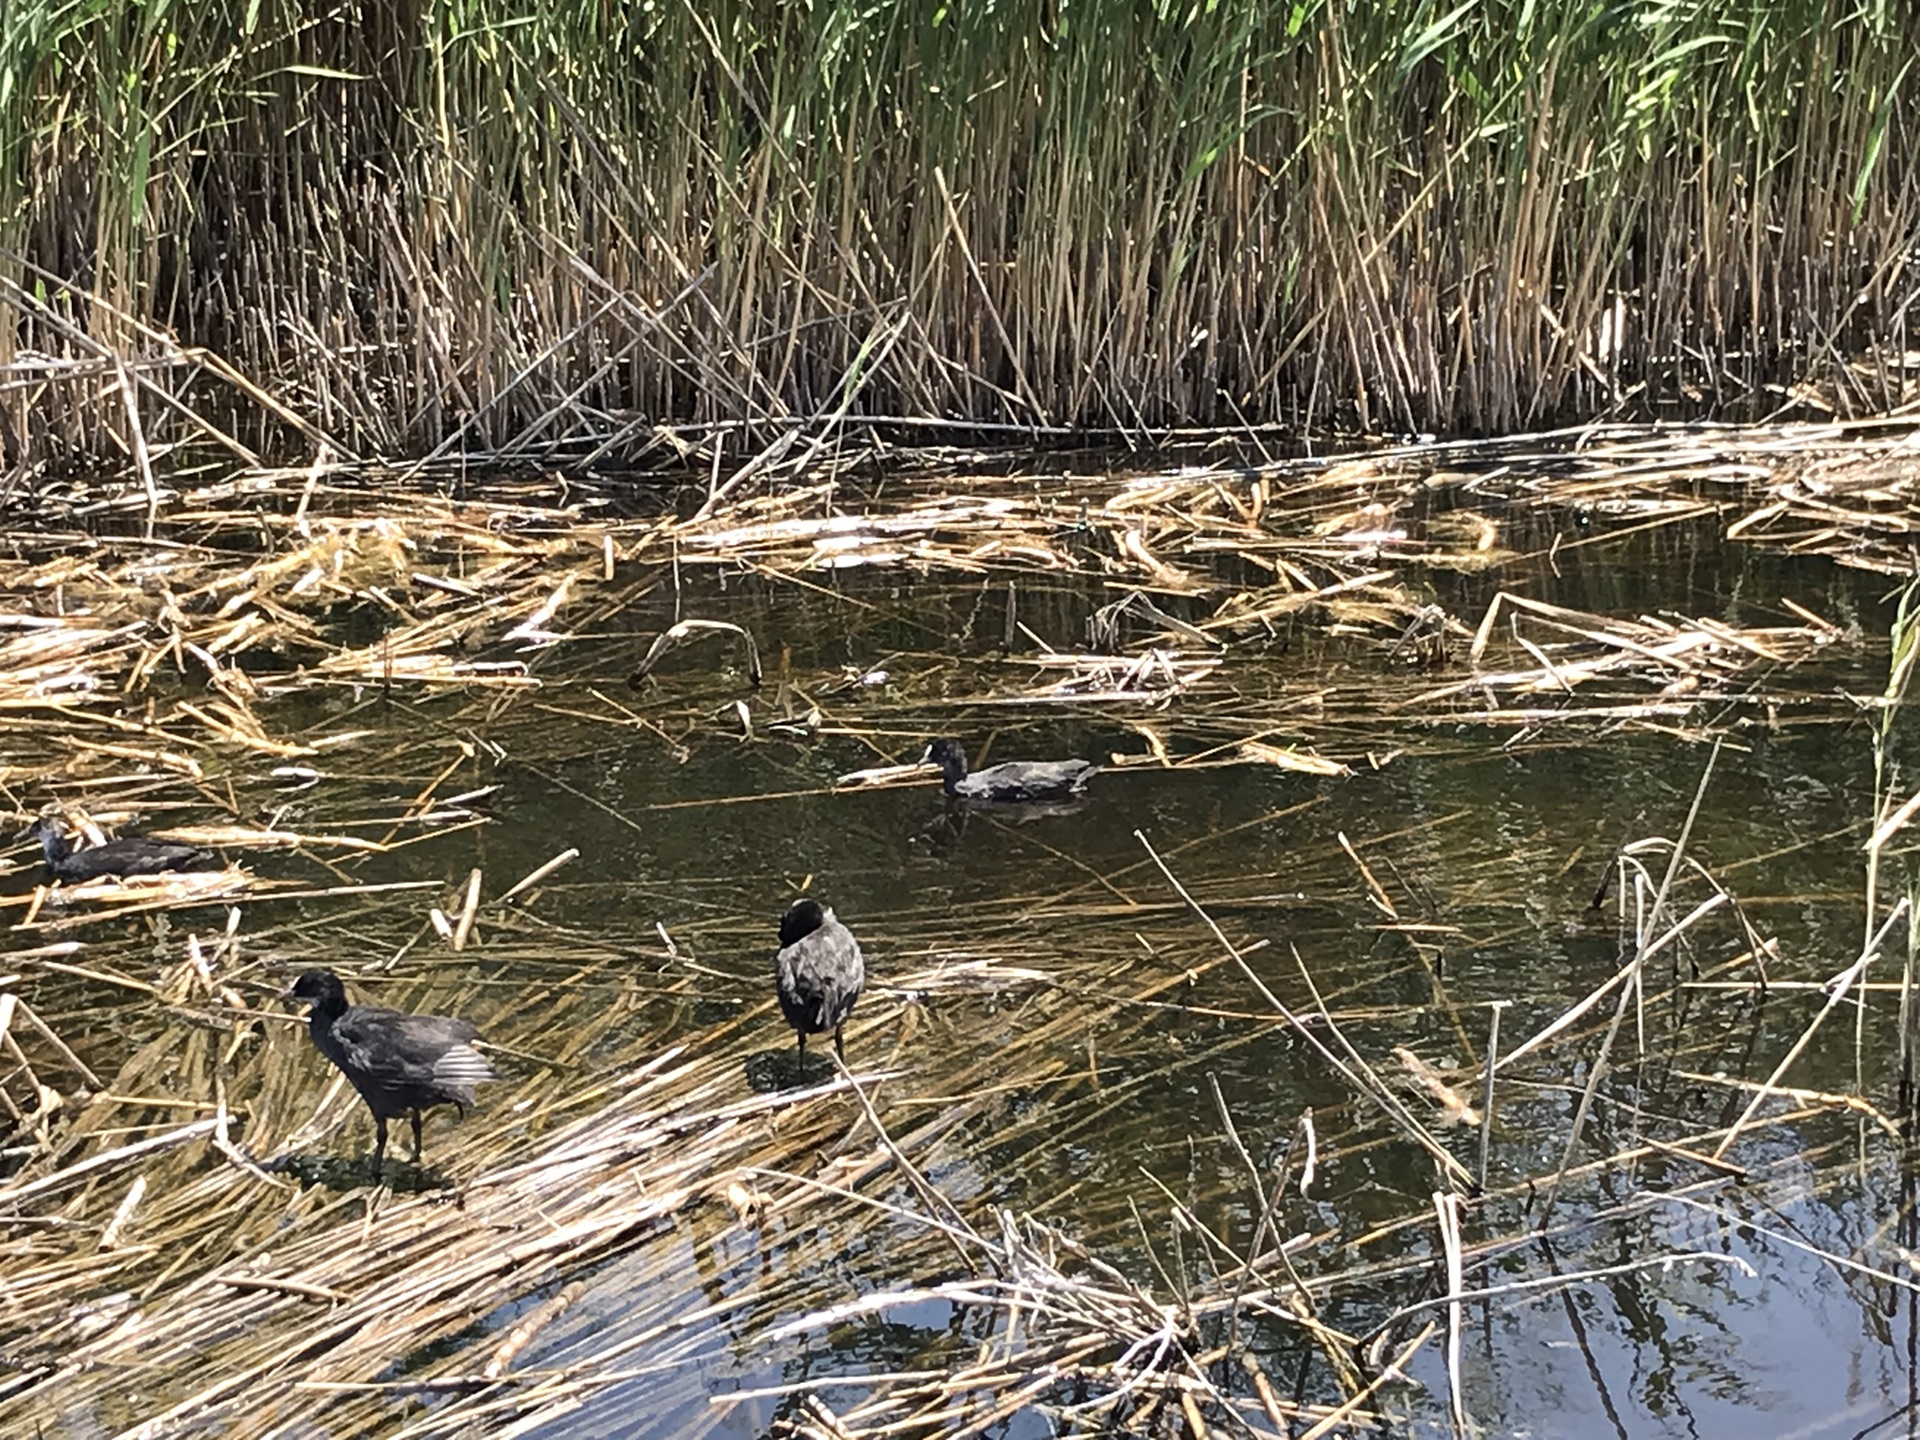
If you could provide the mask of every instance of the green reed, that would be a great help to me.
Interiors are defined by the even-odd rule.
[[[1870,730],[1873,771],[1873,833],[1866,847],[1865,918],[1869,937],[1873,932],[1880,900],[1882,861],[1888,844],[1910,824],[1914,803],[1900,801],[1901,775],[1894,747],[1897,721],[1907,702],[1920,649],[1920,618],[1915,605],[1920,599],[1920,581],[1910,580],[1898,591],[1896,610],[1889,628],[1888,676]],[[1916,938],[1920,921],[1913,916],[1916,885],[1909,873],[1903,888],[1909,908],[1899,1017],[1902,1057],[1902,1086],[1905,1103],[1912,1107],[1916,1051],[1920,1049],[1920,1033],[1916,1032],[1914,1009]],[[1856,1016],[1856,1034],[1862,1020]]]
[[[1500,428],[1618,408],[1773,406],[1776,388],[1821,375],[1831,404],[1873,410],[1900,396],[1915,217],[1914,142],[1895,119],[1915,99],[1915,24],[1904,7],[1725,0],[1487,0],[1478,4],[905,4],[521,5],[350,0],[320,15],[281,0],[234,6],[20,0],[0,18],[0,307],[29,317],[0,328],[0,367],[21,348],[72,356],[155,356],[161,339],[208,347],[352,454],[600,443],[635,454],[658,423],[747,423],[759,436],[832,413],[1119,429],[1274,420],[1369,430]],[[125,430],[125,396],[93,377],[67,394],[13,392],[9,416],[29,458],[93,450]],[[166,392],[243,422],[246,443],[284,448],[297,437],[264,409],[176,366]],[[177,433],[181,418],[147,405],[157,437]]]

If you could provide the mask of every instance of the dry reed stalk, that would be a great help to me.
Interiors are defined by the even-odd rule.
[[[1366,429],[1509,429],[1535,415],[1629,413],[1639,406],[1889,409],[1908,395],[1912,144],[1896,121],[1913,90],[1899,18],[1738,3],[1654,17],[1627,41],[1588,27],[1576,11],[1345,17],[1229,11],[1168,18],[1103,8],[1081,30],[964,16],[929,30],[895,9],[844,35],[830,19],[752,8],[732,30],[695,11],[655,14],[611,45],[601,16],[551,15],[468,52],[412,12],[379,12],[368,32],[308,34],[295,11],[271,9],[244,31],[187,26],[170,69],[93,13],[34,12],[47,72],[72,74],[87,56],[136,79],[138,100],[80,105],[37,70],[5,118],[4,150],[23,157],[7,193],[8,418],[28,463],[164,447],[203,434],[239,454],[302,442],[350,454],[646,454],[787,454],[861,428],[1034,433],[1066,419],[1132,442],[1171,425],[1255,416]],[[373,133],[389,148],[382,171],[363,175],[347,159]],[[434,56],[419,75],[391,67],[402,52]],[[549,108],[535,127],[500,95]],[[327,130],[300,131],[288,116],[333,115]],[[1523,124],[1542,112],[1565,120],[1546,136]],[[190,173],[176,160],[234,142]],[[1490,91],[1470,77],[1524,75]]]
[[[1450,1410],[1457,1432],[1466,1433],[1470,1427],[1463,1396],[1461,1369],[1461,1349],[1463,1269],[1460,1229],[1459,1196],[1445,1192],[1436,1192],[1433,1197],[1440,1230],[1445,1271],[1445,1300],[1447,1311],[1447,1368]]]
[[[71,1029],[57,1004],[41,1007],[58,1034],[96,1033],[102,984],[176,1007],[132,1026],[108,1089],[68,1102],[17,1179],[38,1186],[4,1220],[12,1321],[53,1368],[0,1396],[8,1425],[145,1393],[158,1412],[245,1427],[248,1394],[266,1395],[281,1415],[360,1429],[392,1424],[410,1386],[446,1386],[445,1413],[405,1421],[423,1434],[526,1426],[585,1403],[622,1375],[672,1373],[724,1322],[761,1338],[844,1298],[825,1287],[850,1237],[889,1215],[889,1266],[861,1273],[873,1294],[907,1295],[901,1276],[953,1262],[903,1166],[926,1179],[1012,1155],[970,1223],[1016,1262],[1046,1258],[1030,1288],[955,1289],[992,1318],[995,1350],[889,1378],[871,1413],[877,1429],[972,1396],[958,1425],[987,1422],[1057,1362],[1105,1396],[1151,1394],[1162,1415],[1227,1428],[1277,1424],[1262,1400],[1233,1390],[1219,1370],[1217,1332],[1244,1317],[1302,1334],[1323,1355],[1341,1340],[1310,1311],[1334,1296],[1374,1305],[1377,1286],[1425,1283],[1392,1248],[1416,1217],[1384,1218],[1371,1230],[1295,1210],[1255,1183],[1236,1203],[1270,1221],[1256,1244],[1200,1220],[1226,1183],[1178,1198],[1168,1281],[1155,1295],[1095,1263],[1104,1247],[1132,1246],[1131,1194],[1074,1195],[1076,1252],[1042,1219],[995,1240],[999,1195],[1054,1193],[1042,1157],[1107,1134],[1168,1081],[1190,1082],[1284,1024],[1217,991],[1228,966],[1262,963],[1260,931],[1299,903],[1286,884],[1214,857],[1169,899],[1131,893],[1161,858],[1107,870],[1038,838],[1078,871],[1045,891],[985,898],[956,944],[949,909],[931,898],[887,918],[879,931],[900,965],[881,978],[853,1030],[854,1054],[886,1076],[873,1109],[892,1147],[856,1133],[853,1107],[823,1095],[744,1098],[748,1037],[777,1030],[758,970],[764,923],[748,923],[728,876],[698,877],[696,913],[665,950],[638,918],[607,927],[548,923],[511,906],[471,926],[459,957],[420,943],[423,900],[386,883],[351,884],[358,834],[388,834],[393,850],[475,822],[484,769],[496,755],[586,756],[639,735],[690,748],[717,731],[711,715],[738,684],[700,674],[657,672],[658,692],[624,707],[589,697],[604,665],[589,633],[668,582],[669,532],[655,522],[610,522],[589,499],[542,511],[550,490],[472,487],[458,497],[371,494],[341,472],[302,468],[254,491],[263,511],[194,500],[192,544],[105,543],[81,563],[46,555],[3,574],[12,594],[114,612],[125,631],[62,658],[85,683],[34,697],[15,732],[31,777],[59,766],[103,816],[209,810],[252,818],[270,775],[308,786],[299,825],[266,823],[258,831],[345,854],[342,883],[263,892],[246,900],[247,930],[175,913],[175,927],[128,938],[77,912],[56,922],[87,935],[88,965],[60,968],[75,951],[18,962],[88,1016]],[[1089,505],[1086,550],[1071,538],[1079,519],[1033,498],[1031,477],[976,488],[994,505],[843,508],[852,488],[774,504],[750,497],[709,517],[715,527],[793,524],[761,545],[758,574],[811,585],[808,576],[894,545],[969,574],[1030,565],[1134,590],[1166,584],[1113,619],[1115,633],[1084,651],[1024,597],[1019,619],[1059,647],[870,710],[829,694],[832,675],[782,672],[823,719],[812,727],[877,756],[913,751],[958,698],[1021,707],[1035,674],[1072,664],[1159,678],[1214,665],[1207,685],[1155,697],[1180,708],[1139,722],[1155,767],[1276,762],[1269,751],[1325,774],[1339,763],[1271,741],[1310,731],[1317,745],[1356,760],[1379,743],[1381,695],[1405,698],[1404,675],[1333,688],[1316,677],[1257,692],[1263,666],[1242,640],[1278,618],[1358,637],[1382,658],[1420,610],[1396,567],[1481,554],[1475,541],[1400,539],[1395,512],[1410,487],[1394,462],[1317,480],[1302,514],[1289,514],[1266,477],[1158,477]],[[330,1085],[290,1022],[235,1008],[221,992],[262,994],[298,962],[349,958],[375,998],[456,1008],[526,1060],[458,1131],[436,1123],[429,1153],[472,1183],[464,1215],[419,1194],[372,1196],[310,1152],[355,1153],[366,1125],[351,1095]],[[1563,695],[1602,646],[1635,685],[1663,673],[1756,677],[1766,665],[1802,666],[1839,630],[1732,630],[1709,619],[1619,618],[1498,603],[1530,633],[1515,647],[1537,666],[1531,684]],[[1392,990],[1414,969],[1386,956],[1347,967],[1313,1006],[1362,1103],[1322,1106],[1310,1129],[1332,1153],[1429,1152],[1376,1072],[1386,1028],[1446,1022],[1445,995],[1410,1005]],[[522,664],[537,685],[428,695],[394,678],[385,696],[313,677],[344,611],[383,615],[430,668],[470,659],[460,647],[533,643]],[[523,1359],[489,1386],[473,1346],[438,1342],[605,1263],[623,1267],[658,1300],[616,1343],[574,1311],[551,1315]],[[792,1245],[789,1271],[711,1301],[686,1267],[682,1236],[711,1264],[749,1223],[720,1198],[748,1174],[764,1179],[753,1244]],[[1625,847],[1636,882],[1671,886],[1679,922],[1641,910],[1647,954],[1739,914],[1710,876],[1673,846],[1668,883],[1647,872],[1644,850]],[[1387,907],[1415,913],[1396,848],[1445,844],[1457,817],[1434,817],[1356,848]],[[1732,1133],[1675,1125],[1560,1173],[1561,1193]],[[1479,944],[1496,926],[1484,917],[1516,903],[1514,856],[1461,859],[1461,888],[1500,896],[1458,927]],[[1531,1100],[1547,1047],[1590,1043],[1582,1016],[1532,1046],[1530,1069],[1498,1056],[1504,1093]],[[282,700],[328,684],[344,704],[322,724],[296,728]],[[1799,1107],[1767,1116],[1769,1134],[1831,1111],[1833,1098],[1775,1090]],[[1248,828],[1304,812],[1323,796],[1190,842],[1229,854]],[[1643,497],[1645,523],[1690,514],[1656,474]],[[1258,600],[1207,558],[1269,561]],[[1219,1022],[1206,1042],[1174,1051],[1158,1033],[1171,1020]],[[271,767],[271,746],[338,747],[342,760]],[[215,687],[191,712],[167,699],[178,675]],[[1642,974],[1623,982],[1651,1010],[1679,993]],[[1332,890],[1331,844],[1291,858]],[[691,1027],[662,1017],[697,1001],[733,1018]],[[183,1116],[212,1128],[150,1153],[124,1147],[179,1132]],[[1376,1394],[1379,1377],[1338,1371],[1332,1396]],[[1546,1173],[1501,1176],[1497,1216]],[[255,1160],[318,1164],[305,1191]],[[610,587],[604,545],[614,536],[632,568]],[[335,792],[353,774],[378,777],[379,800]],[[1462,1257],[1490,1266],[1517,1236],[1495,1237]],[[702,1048],[654,1071],[669,1034]],[[1262,975],[1269,989],[1312,993],[1315,977]],[[766,744],[774,701],[755,702],[754,745]],[[1413,725],[1455,714],[1443,699],[1404,715]],[[1337,1405],[1301,1406],[1301,1423],[1331,1423]],[[350,665],[378,667],[380,646],[357,645]],[[354,506],[381,512],[386,528],[347,520]],[[532,1208],[535,1192],[562,1217],[554,1231]],[[172,601],[147,593],[142,574],[165,578]],[[484,1234],[476,1215],[528,1228]],[[1057,1324],[1052,1349],[1021,1337]]]
[[[1470,1181],[1464,1167],[1436,1142],[1370,1070],[1357,1051],[1342,1038],[1323,1005],[1317,1018],[1328,1024],[1346,1058],[1339,1057],[1309,1029],[1305,1022],[1279,1000],[1265,982],[1249,968],[1242,952],[1234,947],[1203,907],[1190,895],[1138,831],[1135,836],[1184,903],[1193,910],[1260,995],[1289,1026],[1361,1095],[1378,1105],[1432,1156],[1441,1169]]]
[[[357,1367],[383,1368],[396,1347],[411,1348],[421,1337],[464,1325],[469,1308],[544,1273],[556,1257],[563,1264],[583,1263],[622,1233],[645,1238],[632,1224],[673,1210],[638,1211],[627,1173],[663,1144],[678,1157],[656,1175],[663,1205],[676,1206],[692,1169],[712,1163],[716,1177],[739,1169],[702,1145],[669,1139],[706,1124],[691,1111],[663,1120],[658,1099],[670,1090],[714,1097],[733,1085],[724,1031],[707,1041],[714,1057],[691,1069],[683,1062],[649,1078],[645,1071],[609,1090],[596,1087],[558,1097],[556,1116],[576,1115],[570,1127],[553,1130],[539,1150],[503,1168],[486,1169],[464,1187],[467,1221],[426,1199],[384,1201],[378,1228],[338,1227],[342,1203],[317,1190],[296,1207],[294,1228],[275,1242],[271,1268],[194,1265],[171,1281],[166,1275],[179,1267],[160,1264],[168,1235],[197,1233],[211,1215],[222,1229],[255,1224],[246,1217],[283,1213],[289,1201],[252,1171],[230,1167],[175,1166],[171,1178],[145,1171],[147,1198],[129,1220],[123,1213],[124,1184],[85,1202],[108,1224],[121,1216],[115,1246],[103,1251],[149,1272],[159,1265],[163,1274],[150,1286],[137,1329],[127,1329],[128,1312],[102,1336],[68,1335],[76,1356],[98,1359],[100,1377],[151,1365],[155,1377],[166,1373],[183,1346],[201,1355],[202,1389],[173,1391],[172,1413],[238,1414],[243,1394],[275,1389],[284,1404],[334,1404],[338,1415],[376,1412],[378,1389],[338,1410],[340,1392],[320,1388]],[[250,1047],[227,1086],[251,1097],[239,1143],[260,1155],[264,1120],[287,1111],[286,1078],[313,1075],[312,1058],[288,1035],[288,1046]],[[783,1133],[772,1150],[738,1123],[774,1107],[806,1106],[805,1094],[723,1104],[711,1113],[715,1137],[730,1133],[738,1159],[757,1154],[761,1164],[807,1153],[819,1143],[819,1130],[811,1123]],[[984,983],[1002,991],[1042,983],[1040,974],[1015,967],[998,979],[977,965],[904,981],[929,993],[976,994]],[[957,1076],[956,1083],[980,1096],[969,1106],[908,1110],[935,1117],[899,1142],[918,1151],[961,1126],[981,1105],[994,1106],[993,1087]],[[559,1033],[571,1033],[583,1047],[621,1020],[588,990],[550,1018]],[[93,1372],[63,1365],[8,1401],[33,1409],[57,1396],[75,1398]],[[461,1133],[461,1142],[483,1154],[498,1143],[482,1131],[515,1132],[527,1122],[487,1107]],[[545,1239],[532,1247],[513,1232],[491,1228],[521,1198],[542,1208]],[[333,1337],[326,1366],[287,1369],[300,1346],[287,1347],[288,1326],[303,1326],[312,1334]],[[238,1344],[216,1339],[206,1328],[218,1314],[224,1332],[236,1305],[251,1306],[258,1341]],[[72,1301],[38,1285],[21,1293],[23,1326]],[[1057,1044],[1056,1032],[1075,1033],[1084,1021],[1074,1008],[1060,1008],[1056,1021],[1033,1032],[1042,1047]],[[114,1094],[140,1095],[145,1062],[135,1062],[114,1080]],[[69,1161],[43,1182],[70,1190],[88,1176]],[[68,1284],[87,1288],[111,1279],[96,1270],[76,1273]],[[339,1295],[334,1315],[310,1311],[312,1299]],[[193,1040],[202,1060],[185,1059],[186,1075],[211,1061],[212,1050]],[[771,1206],[776,1217],[792,1207],[793,1198],[776,1193]],[[204,1302],[197,1298],[208,1284],[230,1295],[215,1308],[210,1290]],[[115,1169],[126,1163],[108,1150],[94,1164]],[[299,1390],[280,1389],[287,1374],[304,1376]],[[1178,970],[1161,985],[1189,984]],[[97,1223],[78,1228],[81,1236],[104,1232]],[[254,938],[254,947],[273,947],[271,934]],[[534,1391],[528,1391],[530,1412],[540,1409]],[[656,1181],[648,1180],[641,1195],[654,1195]],[[587,1186],[572,1200],[562,1198],[578,1186]],[[205,1280],[180,1286],[197,1273]],[[856,1173],[873,1173],[869,1162]]]

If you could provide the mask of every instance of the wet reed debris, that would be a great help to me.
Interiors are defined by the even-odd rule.
[[[98,820],[249,855],[206,889],[37,887],[23,846],[0,958],[0,1355],[0,1430],[48,1428],[81,1411],[246,1435],[302,1422],[436,1437],[552,1426],[630,1384],[699,1415],[743,1405],[797,1432],[880,1437],[990,1427],[1021,1408],[1062,1429],[1329,1434],[1408,1416],[1411,1374],[1471,1421],[1470,1318],[1671,1265],[1714,1285],[1780,1186],[1838,1183],[1898,1132],[1875,1092],[1810,1084],[1802,1069],[1856,1002],[1880,1001],[1905,902],[1873,878],[1860,948],[1827,970],[1775,929],[1808,898],[1746,893],[1700,839],[1734,757],[1781,724],[1853,725],[1861,707],[1804,678],[1872,641],[1798,597],[1768,595],[1757,617],[1550,599],[1556,564],[1610,538],[1706,531],[1874,567],[1895,565],[1902,432],[1890,428],[1584,434],[1129,476],[966,470],[860,490],[851,471],[645,514],[590,479],[252,469],[48,497],[47,529],[4,556],[3,777],[18,824],[50,793]],[[859,923],[879,955],[848,1036],[858,1068],[785,1092],[766,1083],[785,1036],[767,981],[766,920],[733,865],[611,884],[584,835],[513,852],[494,813],[547,786],[624,834],[645,835],[656,809],[915,798],[832,793],[854,764],[941,801],[936,776],[906,765],[937,734],[998,732],[993,755],[1027,753],[1029,716],[1103,725],[1102,792],[1224,764],[1284,771],[1285,801],[1099,862],[1004,829],[984,833],[1048,858],[1031,883],[993,894],[910,893]],[[432,1177],[378,1191],[337,1158],[365,1120],[272,1000],[296,971],[325,963],[379,1003],[471,1017],[514,1060]],[[1592,845],[1428,796],[1401,828],[1327,833],[1328,795],[1461,739],[1518,750],[1629,729],[1699,760],[1685,802]],[[610,754],[676,763],[706,745],[743,753],[767,788],[608,805],[568,766]],[[1916,808],[1892,742],[1915,646],[1905,621],[1874,710],[1880,770],[1857,839],[1890,875]],[[710,1395],[721,1352],[828,1354],[838,1336],[900,1324],[916,1336],[848,1379],[765,1377]],[[1605,956],[1590,984],[1459,963],[1562,927]],[[765,592],[852,617],[829,660],[769,631]],[[1277,1120],[1234,1077],[1253,1048],[1312,1108]],[[886,589],[910,573],[954,612],[904,641]],[[1174,1136],[1147,1125],[1170,1092],[1210,1106]],[[1843,1260],[1907,1286],[1878,1237]],[[1795,1010],[1786,1036],[1760,1023],[1760,995]],[[1860,1148],[1802,1140],[1838,1118]],[[1675,1238],[1674,1216],[1711,1229],[1712,1245]],[[954,1325],[904,1325],[924,1305]]]

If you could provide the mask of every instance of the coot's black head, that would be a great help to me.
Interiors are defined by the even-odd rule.
[[[780,919],[779,938],[782,947],[790,946],[821,928],[831,916],[831,910],[812,899],[802,899],[791,904]]]
[[[964,749],[958,740],[950,737],[944,737],[935,740],[929,745],[921,762],[940,765],[949,784],[965,778],[967,774],[967,759]]]
[[[64,814],[56,805],[47,806],[35,820],[16,836],[17,840],[37,840],[41,845],[48,864],[52,865],[65,857],[71,850],[71,831]]]
[[[328,970],[318,969],[305,972],[299,976],[288,993],[293,999],[312,1003],[317,1013],[332,1015],[343,1013],[347,1007],[344,986],[337,976]]]

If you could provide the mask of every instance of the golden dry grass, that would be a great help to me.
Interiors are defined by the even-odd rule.
[[[973,901],[964,934],[941,903],[904,903],[861,927],[885,965],[851,1035],[858,1080],[770,1090],[786,1041],[761,984],[768,925],[726,896],[669,935],[632,916],[585,925],[568,912],[613,901],[565,859],[409,882],[377,868],[458,826],[485,835],[496,748],[539,756],[636,739],[665,749],[709,734],[835,736],[897,763],[960,710],[984,725],[1035,712],[1108,715],[1141,740],[1116,768],[1278,767],[1320,777],[1385,765],[1431,722],[1724,734],[1855,635],[1823,616],[1743,628],[1710,616],[1580,613],[1501,588],[1477,618],[1432,613],[1430,572],[1521,566],[1531,531],[1492,492],[1540,506],[1609,505],[1652,527],[1719,515],[1737,538],[1774,544],[1787,515],[1833,527],[1836,559],[1879,564],[1891,528],[1871,517],[1907,501],[1886,467],[1905,442],[1835,435],[1811,458],[1771,432],[1667,441],[1608,496],[1590,446],[1554,481],[1433,470],[1410,452],[1244,473],[1082,478],[1072,505],[1038,497],[1029,478],[962,477],[855,507],[843,485],[738,499],[702,517],[622,515],[609,492],[509,481],[451,492],[368,487],[348,474],[262,472],[166,497],[155,536],[57,533],[0,561],[16,621],[0,673],[4,779],[23,819],[49,791],[111,827],[131,817],[260,859],[153,885],[23,889],[6,907],[7,1180],[0,1182],[0,1282],[5,1288],[0,1424],[158,1435],[191,1424],[262,1436],[310,1421],[340,1433],[505,1434],[550,1423],[609,1387],[682,1368],[719,1333],[790,1346],[917,1298],[984,1315],[986,1341],[868,1377],[864,1407],[837,1415],[783,1387],[802,1431],[920,1435],[991,1423],[1007,1404],[1055,1404],[1076,1385],[1105,1421],[1148,1430],[1159,1412],[1270,1431],[1365,1423],[1386,1361],[1441,1334],[1418,1304],[1360,1337],[1317,1317],[1328,1297],[1427,1275],[1393,1240],[1435,1216],[1417,1206],[1357,1235],[1281,1228],[1280,1190],[1308,1183],[1300,1136],[1277,1171],[1205,1178],[1190,1196],[1119,1187],[1058,1195],[1051,1161],[1160,1083],[1199,1078],[1210,1057],[1292,1036],[1337,1098],[1316,1111],[1317,1144],[1416,1147],[1468,1189],[1472,1147],[1442,1124],[1477,1112],[1482,1019],[1451,1002],[1432,958],[1466,929],[1395,869],[1414,847],[1446,844],[1449,816],[1357,846],[1325,840],[1286,882],[1236,869],[1230,830],[1165,845],[1128,867],[1050,872],[1026,893]],[[757,688],[733,636],[692,633],[632,691],[621,683],[654,637],[613,628],[689,568],[752,572],[802,595],[852,564],[1010,591],[1007,653],[960,666],[939,648],[894,652],[887,687],[769,655]],[[335,962],[363,995],[480,1021],[508,1076],[464,1123],[432,1122],[427,1162],[450,1185],[365,1186],[366,1115],[270,999],[297,967]],[[1644,1145],[1500,1179],[1502,1202],[1660,1154],[1709,1167],[1748,1124],[1776,1128],[1856,1104],[1782,1077],[1739,1095],[1751,1121],[1666,1127]],[[1307,875],[1369,907],[1381,946],[1332,990],[1218,916],[1284,912]],[[1662,851],[1624,850],[1627,932],[1644,952],[1676,921],[1754,960],[1769,939],[1712,877],[1687,869],[1670,899],[1658,873]],[[1635,961],[1539,1049],[1609,1055],[1625,1005],[1679,1005],[1685,989]],[[1309,1397],[1276,1390],[1233,1328],[1256,1314],[1323,1357],[1326,1385]],[[616,1343],[600,1345],[583,1295],[611,1268],[649,1299]],[[1264,664],[1259,646],[1282,631],[1367,656],[1358,674]],[[1524,909],[1509,856],[1460,857],[1449,883]],[[1086,635],[1059,634],[1036,579],[1064,575],[1100,600]],[[1373,1031],[1417,1011],[1456,1038],[1451,1064]],[[834,1262],[879,1227],[889,1244],[851,1290]],[[1171,1050],[1159,1032],[1173,1017],[1220,1022],[1204,1045]],[[970,1202],[969,1191],[1031,1196],[1074,1224]],[[1492,1264],[1507,1236],[1455,1245],[1465,1267]],[[715,1277],[720,1253],[758,1255],[755,1273]],[[1869,482],[1834,502],[1846,450]],[[1799,512],[1814,468],[1828,498]],[[1646,442],[1611,435],[1615,463]],[[1107,1077],[1110,1054],[1151,1057]]]

